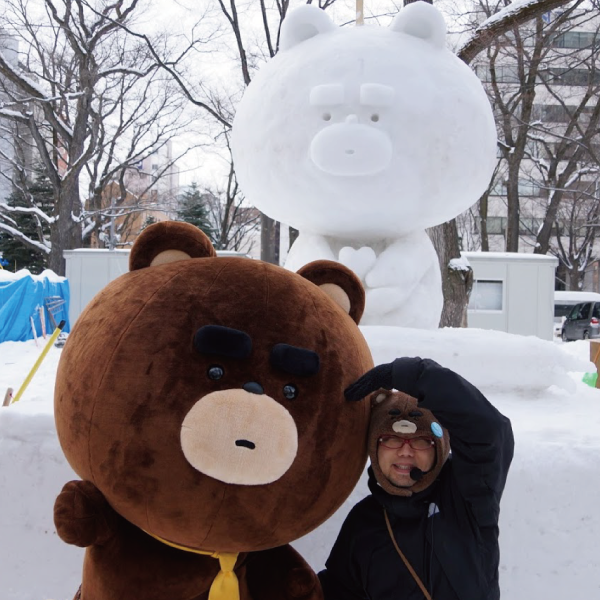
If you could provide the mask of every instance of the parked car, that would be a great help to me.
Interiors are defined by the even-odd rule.
[[[582,291],[554,291],[554,336],[560,338],[562,334],[563,325],[566,318],[575,305],[585,302],[600,302],[600,293]]]
[[[563,324],[561,335],[563,341],[568,341],[582,339],[600,338],[600,302],[584,302],[575,305],[568,314]]]

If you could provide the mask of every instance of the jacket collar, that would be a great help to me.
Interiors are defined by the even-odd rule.
[[[378,483],[371,465],[368,469],[368,485],[370,490],[374,497],[382,507],[386,509],[389,513],[401,518],[420,518],[427,515],[430,499],[437,482],[435,482],[426,489],[411,496],[398,496],[387,493]]]

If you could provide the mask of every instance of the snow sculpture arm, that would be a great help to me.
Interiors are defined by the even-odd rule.
[[[392,241],[384,240],[385,244],[378,257],[370,247],[366,246],[357,250],[350,248],[342,248],[339,255],[339,260],[358,274],[364,282],[366,294],[366,303],[365,312],[361,324],[366,325],[387,325],[426,328],[438,328],[443,302],[440,270],[437,255],[426,233],[416,232]]]
[[[395,240],[380,253],[376,261],[365,277],[365,282],[368,289],[388,288],[394,288],[394,297],[387,300],[397,306],[402,305],[406,300],[422,282],[424,274],[432,268],[439,272],[437,255],[426,233],[421,231]],[[434,290],[439,293],[440,290]]]
[[[99,490],[89,481],[71,481],[66,484],[57,498],[54,507],[54,520],[58,535],[64,542],[81,547],[104,544],[112,537],[116,530],[116,514]]]
[[[285,268],[292,271],[296,272],[304,265],[315,260],[338,260],[334,254],[327,239],[323,236],[315,234],[303,234],[302,232],[292,246],[285,261]]]

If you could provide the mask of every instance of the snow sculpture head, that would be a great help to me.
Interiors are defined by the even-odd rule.
[[[487,187],[495,161],[496,132],[491,108],[481,85],[474,73],[445,47],[445,22],[436,8],[420,1],[403,8],[389,28],[367,26],[338,28],[322,10],[307,4],[290,13],[282,25],[280,51],[254,78],[238,108],[233,128],[233,149],[237,177],[249,200],[271,217],[304,230],[324,235],[344,235],[364,239],[374,236],[396,236],[444,222],[472,205]]]

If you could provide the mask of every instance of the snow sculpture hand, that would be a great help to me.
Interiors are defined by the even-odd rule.
[[[58,535],[64,542],[81,547],[87,547],[93,545],[101,545],[108,541],[114,532],[116,525],[116,514],[99,490],[89,481],[71,481],[66,484],[57,498],[54,507],[54,520]]]
[[[377,258],[374,250],[370,247],[364,246],[356,250],[352,247],[346,246],[340,250],[338,261],[353,271],[360,279],[364,281],[367,275],[376,262]]]

